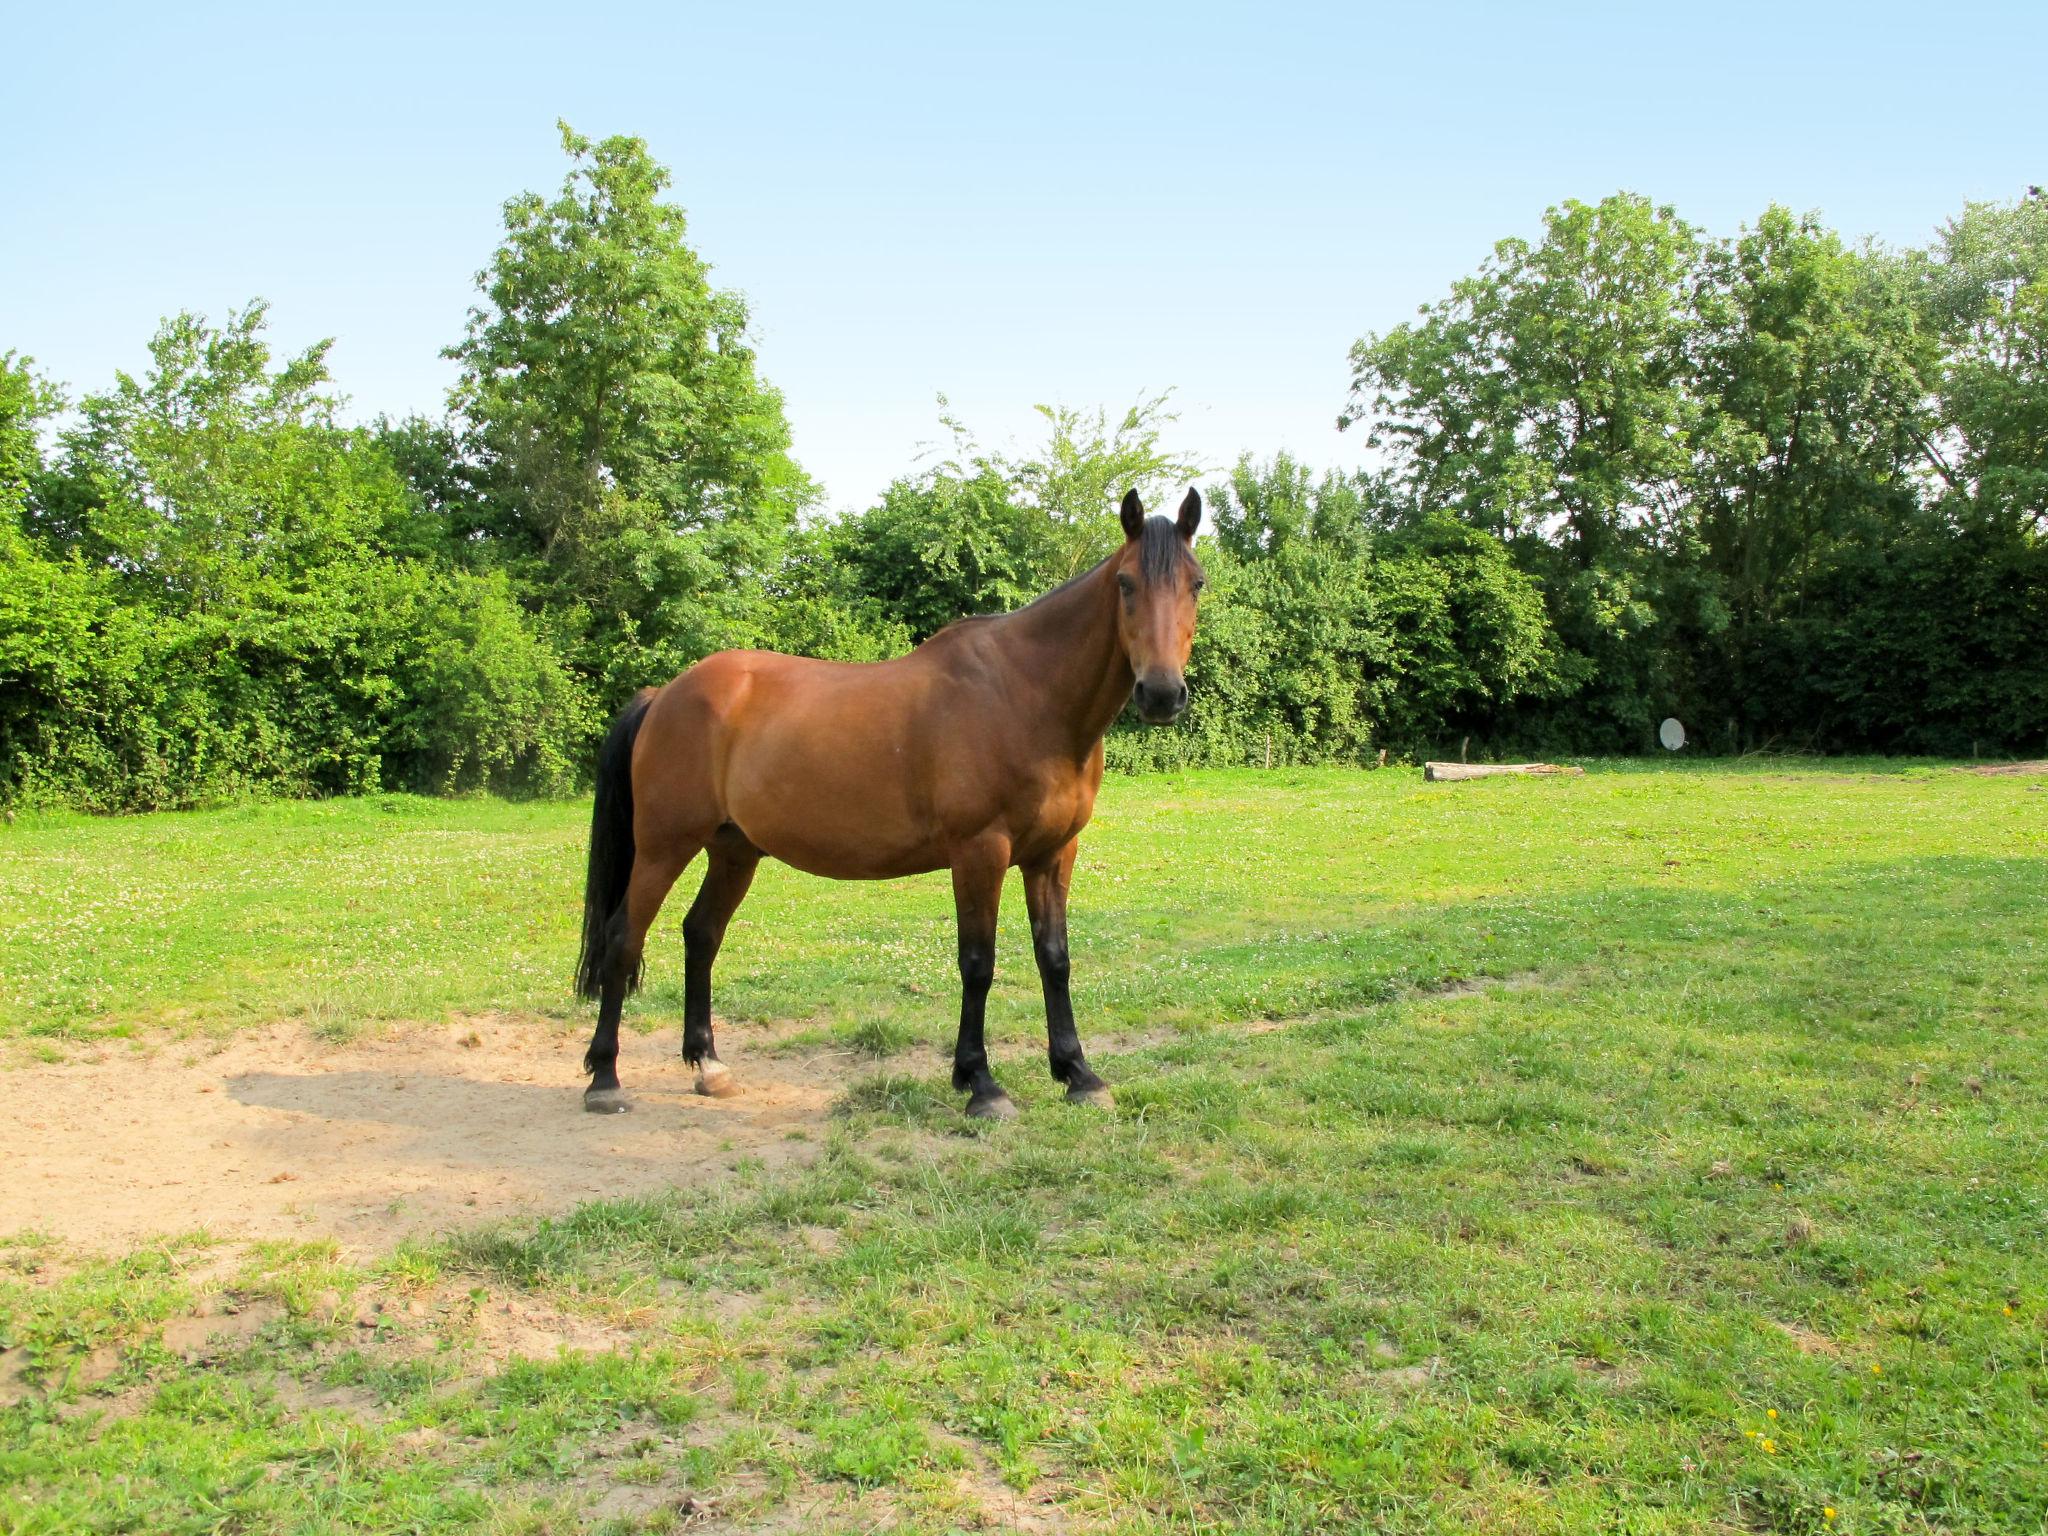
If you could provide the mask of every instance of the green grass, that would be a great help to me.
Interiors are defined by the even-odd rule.
[[[953,1006],[949,901],[942,877],[851,887],[765,869],[720,962],[722,1012],[794,1020],[851,1046],[847,1098],[808,1169],[746,1176],[717,1193],[595,1203],[557,1221],[466,1233],[362,1267],[320,1245],[225,1256],[193,1238],[92,1262],[29,1238],[0,1249],[0,1333],[23,1387],[0,1416],[0,1531],[657,1530],[774,1519],[789,1529],[1005,1529],[1051,1513],[1084,1530],[2020,1532],[2048,1525],[2048,790],[1927,765],[1747,764],[1423,787],[1411,773],[1207,773],[1111,781],[1075,881],[1076,1007],[1120,1098],[1113,1119],[1067,1109],[1027,1052],[1002,1069],[1025,1117],[990,1133],[962,1122],[940,1056]],[[0,835],[0,1034],[55,1052],[104,1035],[222,1030],[292,1014],[321,1029],[490,1009],[563,1012],[582,831],[577,807],[374,800],[108,822],[26,820]],[[990,1024],[1001,1041],[1039,1038],[1037,991],[1013,890]],[[546,1311],[579,1346],[530,1362],[493,1351],[490,1322],[505,1306]],[[680,939],[659,928],[643,1022],[679,1013]],[[192,1313],[228,1301],[262,1326],[189,1348]]]

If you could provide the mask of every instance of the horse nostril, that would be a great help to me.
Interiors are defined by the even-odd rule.
[[[1188,703],[1189,693],[1187,685],[1183,681],[1177,689],[1175,709],[1184,709]]]

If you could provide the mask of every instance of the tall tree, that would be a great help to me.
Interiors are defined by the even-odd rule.
[[[1657,613],[1647,555],[1668,540],[1678,517],[1697,405],[1686,384],[1700,241],[1673,211],[1634,194],[1616,194],[1593,206],[1574,201],[1548,211],[1541,241],[1501,241],[1488,262],[1412,323],[1361,339],[1352,350],[1353,383],[1340,427],[1366,422],[1370,444],[1389,452],[1400,520],[1419,522],[1440,512],[1520,544],[1525,565],[1541,573],[1560,641],[1557,697],[1577,693],[1574,711],[1600,720],[1606,746],[1646,744],[1657,706],[1647,700]]]
[[[471,312],[467,337],[447,353],[463,367],[450,401],[459,418],[481,503],[478,522],[562,623],[582,631],[581,660],[616,695],[715,646],[750,639],[760,621],[760,582],[813,488],[791,457],[781,397],[757,375],[742,296],[711,286],[706,265],[688,243],[684,210],[662,200],[671,178],[639,138],[616,136],[594,143],[561,124],[561,142],[573,165],[557,198],[524,193],[504,205],[505,237],[477,283],[486,301]]]
[[[1770,702],[1754,673],[1760,644],[1783,650],[1765,630],[1800,611],[1812,583],[1847,538],[1896,530],[1917,505],[1912,472],[1931,424],[1923,405],[1935,362],[1903,267],[1880,251],[1853,252],[1816,220],[1773,206],[1744,234],[1709,251],[1699,302],[1701,317],[1695,384],[1704,408],[1690,480],[1701,555],[1727,617],[1728,707],[1747,721]]]
[[[1585,566],[1599,565],[1624,534],[1669,515],[1687,458],[1692,411],[1684,385],[1690,327],[1689,291],[1699,247],[1695,233],[1673,211],[1631,194],[1616,194],[1593,206],[1574,201],[1547,211],[1542,241],[1504,240],[1476,275],[1455,283],[1450,298],[1424,307],[1417,321],[1360,340],[1350,352],[1354,379],[1340,428],[1366,422],[1370,445],[1389,450],[1415,515],[1441,509],[1502,536],[1534,533],[1556,538]]]
[[[1944,432],[1925,451],[1947,490],[1989,522],[2048,536],[2048,194],[2035,187],[2013,205],[1974,203],[1942,229],[1925,268],[1926,307],[1946,346],[1939,390]]]

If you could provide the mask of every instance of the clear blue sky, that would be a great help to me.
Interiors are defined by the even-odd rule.
[[[1363,445],[1334,431],[1353,339],[1402,320],[1558,200],[1640,190],[1723,233],[1774,201],[1823,212],[1844,234],[1918,243],[1967,199],[2009,198],[2048,178],[2048,5],[1800,5],[1712,6],[907,6],[653,5],[9,7],[0,36],[0,348],[28,351],[75,394],[138,364],[159,316],[269,298],[281,347],[334,335],[333,368],[357,415],[439,410],[451,372],[437,351],[457,336],[508,195],[559,184],[558,115],[586,134],[639,133],[671,168],[699,250],[752,301],[764,372],[786,392],[799,455],[839,506],[863,504],[933,436],[936,390],[995,443],[1029,430],[1032,401],[1117,404],[1170,384],[1183,411],[1178,441],[1215,464],[1286,446],[1317,465],[1356,462]]]

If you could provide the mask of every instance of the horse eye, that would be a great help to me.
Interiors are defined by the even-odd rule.
[[[1128,574],[1120,574],[1118,580],[1121,591],[1127,598],[1136,594],[1136,582]]]

